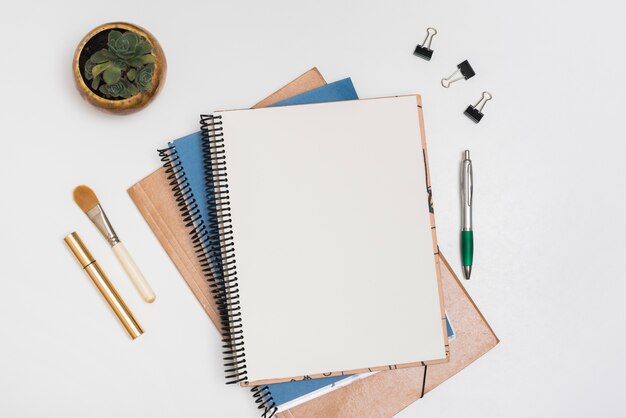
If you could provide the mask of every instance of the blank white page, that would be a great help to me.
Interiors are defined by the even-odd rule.
[[[445,358],[445,341],[433,243],[416,95],[399,97],[237,111],[217,112],[222,117],[248,380],[252,382],[435,360]]]

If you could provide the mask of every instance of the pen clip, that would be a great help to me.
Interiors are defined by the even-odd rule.
[[[462,189],[464,201],[464,205],[468,206],[472,206],[473,190],[473,173],[471,160],[469,158],[465,158],[463,162],[462,179]]]
[[[472,165],[471,161],[469,161],[468,168],[468,190],[468,197],[467,202],[468,200],[468,206],[472,207],[473,191],[473,172]]]

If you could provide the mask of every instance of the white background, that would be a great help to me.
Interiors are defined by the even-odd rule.
[[[331,81],[351,75],[361,98],[418,92],[423,95],[440,248],[459,273],[459,225],[458,169],[463,149],[472,150],[475,179],[475,268],[466,287],[502,341],[498,347],[401,413],[401,417],[434,417],[623,416],[624,335],[626,200],[625,90],[624,9],[619,2],[588,1],[356,2],[319,1],[207,2],[109,2],[4,2],[0,18],[0,119],[2,196],[0,200],[0,333],[0,415],[8,417],[62,416],[67,417],[257,417],[248,391],[223,384],[219,336],[125,192],[128,187],[160,165],[155,151],[169,140],[195,131],[200,112],[249,106],[314,65]],[[122,117],[101,113],[83,101],[73,86],[71,64],[75,45],[95,25],[115,20],[134,22],[148,28],[160,40],[168,59],[168,79],[158,100],[137,114]],[[148,332],[134,343],[127,338],[62,243],[63,235],[78,229]],[[71,199],[72,188],[88,183],[98,194],[121,237],[155,289],[158,299],[152,306],[142,302],[105,243]],[[438,80],[468,58],[478,75],[444,90]],[[475,126],[461,112],[486,89],[494,94],[481,123]],[[429,25],[440,30],[433,42],[434,57],[429,63],[411,55]]]

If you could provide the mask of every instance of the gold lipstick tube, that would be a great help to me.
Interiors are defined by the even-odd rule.
[[[132,313],[109,280],[99,265],[75,231],[64,238],[66,244],[82,268],[91,279],[101,294],[113,311],[125,329],[133,340],[142,335],[144,331],[134,317]]]

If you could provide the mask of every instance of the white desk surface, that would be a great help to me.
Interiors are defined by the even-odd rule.
[[[224,384],[218,334],[126,194],[126,188],[159,166],[156,150],[169,140],[197,130],[198,114],[218,109],[247,107],[315,65],[329,81],[351,76],[361,98],[418,92],[423,95],[440,248],[459,273],[460,210],[458,187],[459,165],[463,149],[472,150],[475,179],[475,265],[472,279],[466,287],[501,339],[501,345],[398,415],[402,417],[438,417],[619,416],[623,411],[622,393],[626,347],[624,257],[626,246],[626,139],[624,132],[626,58],[623,51],[625,6],[618,2],[503,2],[479,0],[471,2],[404,1],[386,2],[285,1],[243,2],[110,2],[13,2],[3,7],[1,20],[0,117],[2,198],[0,202],[0,331],[0,416],[15,417],[55,416],[72,417],[258,417],[248,391]],[[81,99],[72,82],[71,64],[75,46],[89,29],[114,19],[133,22],[148,28],[161,42],[168,60],[168,77],[161,95],[146,109],[129,117],[100,113]],[[131,344],[62,243],[63,235],[78,229],[146,329],[146,334]],[[85,182],[97,192],[118,232],[155,289],[158,299],[152,306],[142,302],[99,234],[72,201],[72,188]],[[461,112],[486,89],[494,94],[481,123],[475,126]],[[468,58],[478,75],[444,90],[438,82]],[[437,28],[432,62],[411,55],[429,25]]]

